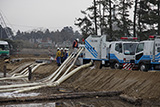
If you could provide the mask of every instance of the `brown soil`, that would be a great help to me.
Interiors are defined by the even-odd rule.
[[[104,70],[96,69],[90,70],[92,69],[88,68],[75,74],[74,76],[66,81],[65,86],[67,83],[67,86],[71,86],[79,90],[98,91],[123,91],[125,95],[126,94],[130,96],[135,97],[142,98],[148,100],[155,100],[160,101],[160,80],[159,75],[160,77],[160,72],[147,72],[133,71],[115,70]]]
[[[103,68],[104,69],[94,69],[88,68],[79,71],[70,78],[60,85],[61,86],[55,87],[45,88],[35,91],[37,92],[46,93],[44,94],[58,93],[60,88],[64,88],[73,91],[123,91],[123,93],[133,97],[141,98],[145,101],[153,102],[156,103],[160,101],[160,72],[147,72],[135,71],[115,70]],[[38,79],[46,77],[54,72],[58,67],[54,61],[53,63],[44,65],[38,68],[34,73],[34,79]],[[22,60],[18,62],[12,63],[4,63],[2,60],[0,63],[0,73],[1,71],[2,73],[4,64],[6,65],[8,70],[12,70],[24,63],[28,62],[33,61],[36,59],[43,58],[41,57],[37,57],[33,56],[33,57],[28,59],[28,58]]]
[[[131,71],[122,70],[102,69],[94,69],[89,68],[79,71],[70,78],[60,85],[60,87],[52,88],[47,88],[51,91],[48,91],[48,93],[52,93],[57,92],[58,89],[61,88],[65,88],[74,91],[123,91],[123,93],[129,96],[143,99],[144,102],[148,101],[151,103],[159,103],[160,99],[160,80],[159,75],[160,77],[160,72],[151,72]],[[55,67],[50,67],[52,70],[47,70],[50,72],[52,71],[53,73],[53,69]],[[39,73],[43,70],[38,71],[37,69],[37,74],[39,71]]]

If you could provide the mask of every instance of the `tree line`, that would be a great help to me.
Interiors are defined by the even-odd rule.
[[[156,34],[159,35],[160,33],[160,0],[93,0],[93,1],[92,5],[85,10],[81,11],[84,17],[78,18],[76,20],[75,26],[76,24],[80,29],[82,31],[82,35],[84,35],[84,39],[90,35],[100,35],[107,34],[109,38],[116,39],[122,36],[130,36],[137,37],[141,40],[148,38],[148,35]]]
[[[46,41],[48,38],[51,42],[52,40],[52,43],[56,44],[60,44],[65,41],[67,41],[71,43],[75,40],[74,39],[78,38],[82,38],[81,34],[77,31],[74,31],[73,28],[68,26],[63,28],[62,30],[52,31],[51,31],[48,29],[42,30],[44,31],[40,30],[33,30],[30,32],[23,32],[19,30],[17,31],[15,35],[13,35],[12,29],[8,27],[4,28],[0,25],[0,39],[2,40],[6,40],[16,47],[23,47],[28,46],[25,44],[29,44],[29,41],[31,41],[35,43],[36,43],[39,38],[42,41]],[[12,36],[12,40],[7,39],[9,38],[7,37]],[[7,33],[8,32],[10,33]]]
[[[68,41],[72,41],[77,38],[80,38],[81,36],[79,32],[78,31],[74,31],[72,27],[67,27],[69,26],[65,27],[60,31],[59,30],[55,31],[50,31],[49,29],[43,30],[45,31],[39,30],[28,32],[20,32],[22,31],[18,30],[15,37],[13,38],[16,40],[24,40],[35,39],[39,39],[39,38],[44,40],[48,38],[54,42],[59,43],[57,42]]]

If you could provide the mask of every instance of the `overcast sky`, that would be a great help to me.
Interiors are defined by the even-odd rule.
[[[92,5],[92,0],[0,0],[0,11],[2,14],[8,26],[11,27],[15,33],[18,29],[22,31],[32,31],[30,30],[44,27],[42,28],[47,28],[53,31],[57,30],[57,29],[61,30],[63,27],[70,26],[71,26],[75,29],[73,30],[78,30],[78,28],[74,26],[74,23],[76,18],[83,17],[80,11],[83,10],[88,9],[86,8]]]

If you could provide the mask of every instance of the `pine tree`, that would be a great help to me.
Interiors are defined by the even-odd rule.
[[[132,29],[131,30],[132,22],[130,18],[129,20],[129,8],[130,10],[133,4],[132,0],[120,0],[119,3],[118,11],[120,12],[118,14],[120,18],[119,21],[120,19],[119,28],[121,28],[121,35],[124,36],[130,36],[130,32]]]

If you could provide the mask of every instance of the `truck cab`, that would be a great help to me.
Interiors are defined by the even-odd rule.
[[[148,71],[150,69],[160,69],[160,36],[150,36],[150,38],[149,36],[150,40],[141,41],[137,46],[136,50],[135,59],[135,63],[137,67],[138,68],[142,71]]]
[[[7,41],[0,41],[0,58],[9,58],[9,45]]]
[[[109,55],[109,59],[111,68],[113,68],[117,69],[122,68],[123,64],[128,63],[134,63],[135,59],[134,61],[135,52],[138,42],[134,41],[130,41],[129,42],[128,37],[127,37],[123,39],[127,40],[128,41],[117,41],[111,42],[111,43],[109,47],[110,50]],[[137,39],[135,38],[133,38],[133,40]],[[120,38],[122,39],[124,38]]]

